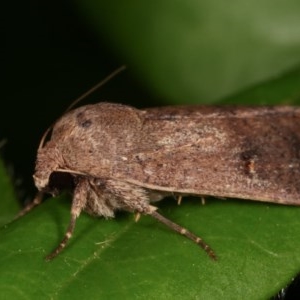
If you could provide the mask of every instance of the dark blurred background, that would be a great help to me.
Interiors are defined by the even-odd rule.
[[[32,179],[35,157],[40,137],[50,124],[62,114],[71,102],[118,67],[126,62],[116,54],[116,50],[113,54],[97,34],[97,36],[80,16],[72,4],[67,1],[43,1],[11,2],[7,1],[3,4],[2,13],[2,32],[3,42],[1,47],[3,72],[0,128],[0,140],[6,139],[6,143],[1,151],[4,158],[15,178],[22,181],[19,191],[22,200],[33,195],[35,190]],[[148,92],[141,81],[131,76],[130,68],[120,75],[82,103],[91,103],[101,101],[114,101],[139,106],[154,105],[157,101]]]

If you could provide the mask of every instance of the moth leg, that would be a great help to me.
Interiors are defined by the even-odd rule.
[[[180,205],[181,205],[182,199],[182,195],[179,195],[177,198],[177,204]]]
[[[154,210],[148,214],[171,229],[182,235],[183,235],[197,244],[209,255],[209,257],[213,259],[213,260],[217,260],[217,256],[216,255],[210,246],[201,238],[197,236],[193,233],[191,232],[187,229],[177,224],[166,218],[157,212],[157,211]]]
[[[177,205],[181,205],[182,200],[183,196],[181,195],[177,195],[173,193],[172,192],[172,197],[176,200],[177,204]]]
[[[84,179],[79,179],[79,180],[75,188],[72,202],[71,213],[71,218],[66,232],[63,239],[62,240],[58,246],[47,256],[46,255],[46,260],[51,260],[59,254],[65,247],[70,238],[72,237],[76,222],[76,220],[85,206],[86,206],[88,190],[89,190],[89,186],[86,180]]]
[[[31,202],[27,205],[16,215],[14,219],[17,219],[25,215],[29,212],[35,207],[39,205],[42,202],[44,194],[43,192],[39,191],[36,195],[32,202]]]
[[[141,213],[140,212],[136,212],[134,216],[135,223],[136,222],[138,222],[141,216]]]

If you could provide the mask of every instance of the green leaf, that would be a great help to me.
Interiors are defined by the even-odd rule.
[[[133,0],[127,1],[117,0],[113,2],[109,1],[88,0],[86,1],[77,1],[80,8],[80,13],[84,12],[88,21],[107,42],[111,47],[116,55],[138,74],[139,79],[144,81],[151,92],[155,91],[161,97],[172,103],[210,102],[223,98],[247,87],[252,86],[279,74],[293,67],[300,62],[300,20],[299,16],[300,2],[295,0],[279,1],[270,0],[254,1],[241,0],[228,2],[220,0],[211,1],[207,0],[197,1],[155,0],[149,1]]]
[[[188,228],[202,237],[215,250],[219,261],[213,262],[202,249],[183,237],[174,233],[148,216],[135,223],[132,215],[125,213],[117,214],[117,219],[107,220],[82,214],[78,220],[73,238],[60,255],[51,262],[47,262],[43,259],[56,247],[64,235],[69,219],[70,204],[67,196],[61,196],[60,198],[50,199],[24,217],[6,225],[0,230],[0,284],[1,296],[5,299],[34,299],[38,297],[48,299],[82,299],[86,298],[115,299],[267,299],[291,281],[300,269],[300,208],[240,200],[224,200],[208,198],[205,205],[201,205],[200,198],[185,198],[181,206],[177,206],[175,200],[170,198],[159,203],[161,213],[170,219]],[[225,101],[230,102],[247,99],[246,103],[279,103],[300,104],[299,69],[256,87]]]
[[[286,284],[299,269],[300,258],[297,250],[300,246],[299,234],[300,212],[298,208],[239,201],[227,201],[208,199],[206,205],[202,206],[198,198],[187,199],[179,208],[171,198],[165,202],[161,208],[165,216],[193,230],[205,238],[214,248],[220,260],[213,262],[198,246],[180,236],[173,233],[149,217],[143,217],[137,224],[127,214],[110,221],[92,218],[84,214],[79,218],[74,236],[67,248],[51,262],[44,261],[44,257],[58,244],[67,224],[69,215],[69,207],[61,198],[49,200],[30,214],[19,220],[4,227],[1,232],[0,261],[2,266],[0,287],[2,297],[9,299],[15,298],[78,299],[86,298],[113,299],[191,299],[199,297],[206,299],[239,299],[247,295],[248,299],[266,299]]]
[[[274,78],[268,81],[255,86],[242,93],[239,93],[236,95],[220,101],[220,103],[228,104],[259,105],[300,105],[300,93],[299,89],[300,81],[300,69],[297,68],[289,72],[276,78]]]
[[[0,210],[0,226],[12,220],[12,219],[16,214],[19,208],[13,189],[11,182],[11,180],[8,175],[3,163],[1,159],[0,160],[0,189],[1,193]]]

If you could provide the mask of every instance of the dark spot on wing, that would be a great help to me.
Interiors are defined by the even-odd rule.
[[[90,127],[92,123],[91,120],[86,120],[80,124],[83,128],[89,128]]]
[[[258,154],[257,150],[253,149],[249,150],[247,150],[240,153],[240,158],[242,161],[244,173],[248,176],[251,177],[256,173],[256,163],[258,158]]]
[[[84,128],[88,128],[92,125],[92,121],[85,116],[84,112],[79,112],[81,113],[78,113],[76,117],[77,117],[77,121],[79,126]]]
[[[240,156],[241,160],[245,161],[246,162],[250,160],[251,159],[253,159],[258,156],[257,150],[251,149],[252,150],[247,150],[240,153]]]

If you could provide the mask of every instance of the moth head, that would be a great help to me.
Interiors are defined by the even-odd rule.
[[[66,176],[66,173],[73,173],[67,171],[64,169],[65,165],[61,148],[64,143],[64,140],[68,138],[72,133],[74,126],[66,126],[66,118],[61,118],[62,120],[56,122],[47,129],[41,139],[37,153],[36,163],[35,168],[35,172],[33,176],[34,181],[36,186],[38,190],[56,195],[61,186],[60,182],[65,182],[66,180],[62,177],[73,177],[71,176]],[[61,180],[58,180],[60,176]],[[47,141],[48,137],[50,139]]]
[[[35,172],[33,176],[34,181],[37,188],[41,191],[49,192],[50,186],[50,177],[52,173],[56,171],[59,167],[60,163],[60,157],[59,152],[55,145],[51,145],[51,141],[44,146],[45,147],[40,147],[38,150],[35,169]]]
[[[69,169],[64,168],[64,162],[63,157],[60,150],[53,141],[49,141],[44,147],[39,148],[37,155],[35,171],[33,178],[36,186],[38,190],[54,195],[58,195],[62,190],[68,189],[72,190],[75,186],[76,178],[79,176],[85,176],[85,174],[80,172]]]

